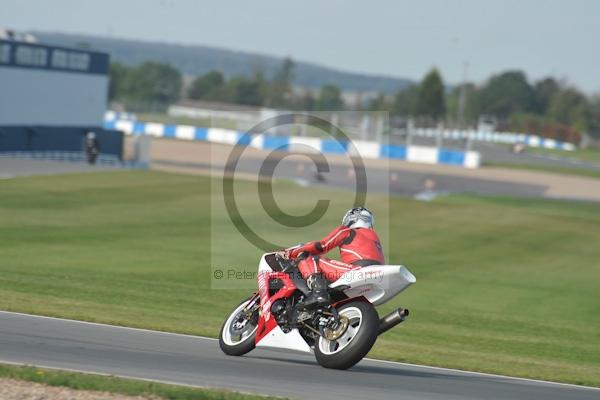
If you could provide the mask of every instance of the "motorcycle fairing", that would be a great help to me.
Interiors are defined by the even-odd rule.
[[[344,294],[350,298],[363,296],[374,305],[379,305],[386,302],[408,287],[416,282],[416,278],[406,267],[399,265],[374,265],[348,271],[337,280],[328,286],[331,288],[338,288],[343,289]]]
[[[259,319],[255,342],[257,347],[279,348],[307,352],[311,352],[310,348],[297,329],[293,329],[285,334],[278,325],[275,319],[271,313],[271,307],[273,303],[279,299],[289,297],[297,288],[288,274],[281,272],[269,272],[271,269],[267,267],[260,270],[258,277],[258,284],[261,303]],[[269,290],[270,281],[274,279],[280,279],[283,285],[278,291],[271,296]]]
[[[257,335],[256,347],[279,348],[289,350],[295,350],[297,351],[311,353],[311,349],[295,327],[287,333],[284,333],[279,326],[275,323],[273,327],[259,340]],[[270,319],[274,322],[273,318]]]

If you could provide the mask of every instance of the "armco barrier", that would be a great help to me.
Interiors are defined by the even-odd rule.
[[[104,125],[105,129],[116,129],[128,134],[173,138],[185,140],[199,140],[225,144],[248,146],[260,149],[271,150],[306,152],[319,151],[326,154],[342,154],[359,155],[364,158],[385,158],[402,160],[421,163],[455,165],[470,168],[477,168],[480,164],[480,156],[479,152],[443,149],[421,146],[383,145],[376,142],[354,141],[351,147],[348,142],[310,137],[280,136],[265,134],[249,136],[244,132],[228,129],[199,127],[184,125],[172,125],[119,119],[105,121]]]

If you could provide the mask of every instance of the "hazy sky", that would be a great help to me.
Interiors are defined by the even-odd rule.
[[[94,34],[107,36],[203,45],[258,52],[280,56],[290,55],[294,58],[346,70],[420,79],[429,68],[437,65],[448,84],[461,81],[464,61],[468,63],[468,79],[481,82],[493,73],[512,68],[523,69],[532,80],[551,75],[564,79],[588,92],[600,91],[600,0],[465,0],[359,1],[323,0],[298,0],[294,2],[282,0],[252,1],[209,0],[0,0],[0,25],[21,30],[31,29]]]

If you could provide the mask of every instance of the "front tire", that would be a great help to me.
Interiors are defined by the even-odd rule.
[[[255,348],[255,341],[258,324],[258,309],[255,310],[250,319],[246,318],[242,315],[242,311],[248,306],[253,306],[249,302],[253,300],[253,302],[260,302],[259,296],[253,296],[250,298],[246,299],[235,308],[224,323],[219,336],[219,344],[221,349],[225,354],[233,356],[240,356],[249,352]]]
[[[321,336],[317,341],[314,348],[315,356],[318,363],[325,368],[338,369],[346,369],[350,368],[360,361],[370,350],[374,344],[377,338],[379,330],[379,318],[376,310],[371,304],[363,301],[355,301],[343,305],[337,310],[340,316],[348,318],[348,327],[344,333],[336,340],[330,341]]]

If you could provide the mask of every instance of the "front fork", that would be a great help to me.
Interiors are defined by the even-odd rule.
[[[246,319],[251,319],[257,305],[260,305],[260,301],[257,303],[257,299],[259,299],[259,292],[255,292],[251,297],[247,303],[247,305],[241,311],[241,312]]]

